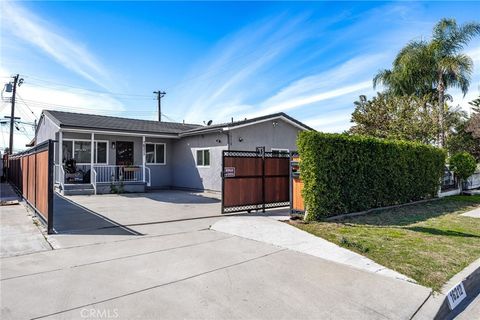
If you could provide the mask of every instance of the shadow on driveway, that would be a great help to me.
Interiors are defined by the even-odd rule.
[[[54,194],[54,230],[59,234],[83,234],[87,235],[91,234],[98,235],[143,235],[106,217],[66,198],[56,193]]]
[[[180,204],[206,204],[221,203],[220,195],[209,193],[195,192],[191,192],[179,190],[162,190],[160,191],[154,191],[143,193],[126,193],[120,194],[120,196],[130,198],[136,198],[140,197],[147,198],[151,200],[157,201],[165,203]]]

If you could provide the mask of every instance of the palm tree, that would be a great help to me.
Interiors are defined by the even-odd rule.
[[[434,26],[431,41],[413,41],[407,44],[398,54],[395,59],[391,70],[382,70],[377,73],[373,80],[374,89],[379,83],[385,86],[387,92],[396,95],[412,95],[423,96],[430,93],[434,93],[438,100],[440,132],[439,143],[443,147],[445,139],[444,125],[445,101],[449,98],[446,92],[448,88],[456,87],[460,89],[464,95],[467,93],[473,68],[473,62],[471,58],[462,52],[464,48],[474,36],[480,34],[480,24],[473,22],[458,26],[455,19],[442,19]]]

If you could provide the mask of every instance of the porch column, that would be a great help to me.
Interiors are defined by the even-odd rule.
[[[94,152],[95,148],[94,139],[94,134],[92,131],[91,136],[91,159],[90,180],[92,184],[93,182],[94,177],[93,173],[94,167],[93,168],[94,162]]]
[[[145,177],[146,171],[146,167],[145,169],[146,161],[146,140],[145,136],[142,136],[142,159],[143,181],[145,184],[146,180],[146,175]]]
[[[58,141],[58,162],[59,166],[62,166],[63,164],[63,133],[60,129],[59,134]]]

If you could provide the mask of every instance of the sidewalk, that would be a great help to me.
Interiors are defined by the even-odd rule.
[[[39,228],[33,222],[30,212],[26,209],[25,205],[14,191],[10,185],[6,183],[0,183],[0,201],[6,201],[19,200],[19,204],[0,206],[0,256],[1,258],[19,255],[46,250],[51,250],[50,246],[43,236]]]
[[[231,217],[220,220],[211,226],[211,229],[245,238],[263,242],[295,251],[304,253],[324,259],[381,275],[415,283],[415,281],[404,275],[380,265],[367,258],[321,238],[315,236],[286,224],[267,217],[255,217]]]

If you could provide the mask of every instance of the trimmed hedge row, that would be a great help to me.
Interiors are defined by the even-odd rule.
[[[300,165],[301,178],[304,183],[303,197],[308,211],[308,220],[315,220],[324,217],[410,202],[436,196],[444,168],[446,155],[444,150],[435,147],[413,142],[388,140],[369,137],[341,134],[329,134],[311,131],[300,133],[297,144],[301,160]]]

